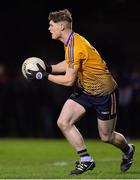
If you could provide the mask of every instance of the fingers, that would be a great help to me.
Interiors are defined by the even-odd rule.
[[[27,78],[30,79],[34,79],[34,76],[31,74],[26,73]]]
[[[34,79],[35,74],[34,76],[34,74],[35,72],[29,69],[27,69],[27,71],[26,75],[28,79]]]
[[[26,76],[30,79],[42,79],[45,73],[45,71],[38,62],[37,64],[36,64],[39,70],[34,71],[34,70],[27,69],[27,71]]]
[[[27,69],[27,73],[32,73],[30,74],[34,73],[34,71],[29,69]]]
[[[44,71],[44,70],[40,64],[38,62],[37,64],[38,69],[39,67],[39,71]]]

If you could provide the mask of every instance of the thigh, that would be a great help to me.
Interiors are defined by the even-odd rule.
[[[61,122],[63,121],[67,123],[73,124],[85,114],[85,112],[86,112],[84,107],[76,102],[70,99],[68,99],[65,103],[61,111],[58,121],[62,121]]]

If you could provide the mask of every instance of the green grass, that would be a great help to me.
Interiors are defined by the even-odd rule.
[[[70,170],[74,169],[74,161],[79,158],[72,147],[68,143],[65,139],[63,140],[58,140],[36,139],[0,139],[0,179],[136,179],[140,178],[140,141],[136,140],[130,141],[136,145],[136,151],[134,159],[135,159],[133,166],[125,173],[121,173],[119,167],[122,154],[119,150],[109,144],[105,144],[100,141],[92,140],[87,140],[85,141],[90,153],[92,154],[96,162],[96,168],[92,171],[88,171],[81,175],[73,176],[69,175]]]

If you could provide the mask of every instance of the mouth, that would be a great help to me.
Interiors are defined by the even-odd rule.
[[[53,36],[53,34],[54,33],[50,32],[51,36]]]

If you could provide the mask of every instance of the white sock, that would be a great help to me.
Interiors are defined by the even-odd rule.
[[[125,153],[128,154],[133,150],[133,148],[131,144],[129,144],[129,150]]]
[[[81,161],[89,162],[89,161],[93,160],[91,156],[83,156],[85,157],[81,157],[80,160]]]

